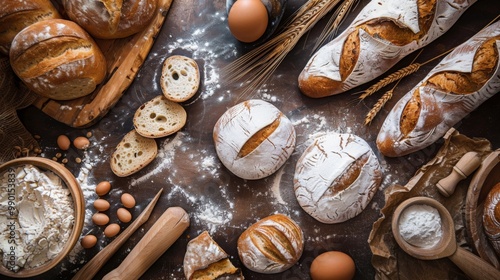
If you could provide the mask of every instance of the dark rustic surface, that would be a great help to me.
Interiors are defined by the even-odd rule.
[[[395,95],[369,127],[363,125],[364,117],[380,95],[373,96],[361,103],[355,102],[355,92],[367,88],[369,84],[340,95],[319,99],[310,99],[300,94],[297,85],[297,77],[311,55],[311,50],[326,21],[322,21],[298,43],[266,84],[255,90],[249,98],[261,98],[277,106],[294,123],[297,135],[297,145],[294,153],[281,170],[266,179],[254,181],[244,181],[234,176],[222,166],[216,156],[212,138],[212,129],[217,120],[227,108],[234,105],[238,97],[239,85],[227,87],[221,85],[220,69],[250,49],[240,44],[231,36],[227,27],[224,1],[183,0],[174,2],[152,50],[131,86],[112,110],[96,124],[86,129],[74,129],[53,120],[31,107],[20,112],[21,119],[31,133],[41,136],[40,144],[44,149],[43,157],[53,157],[58,151],[55,140],[59,134],[67,134],[72,138],[92,132],[92,145],[86,153],[73,149],[64,154],[70,161],[66,166],[78,177],[86,165],[73,162],[76,157],[81,157],[90,171],[85,183],[87,190],[103,180],[110,180],[114,190],[104,198],[111,201],[112,209],[118,209],[120,193],[127,192],[134,194],[139,205],[132,211],[135,218],[161,187],[164,192],[150,219],[115,255],[96,276],[98,280],[121,262],[159,216],[170,206],[182,206],[191,216],[191,225],[181,237],[144,275],[141,279],[184,279],[182,264],[187,242],[204,230],[208,230],[221,247],[231,256],[235,265],[241,267],[246,279],[309,279],[309,265],[316,255],[328,250],[340,250],[352,256],[356,265],[356,279],[373,279],[375,274],[367,241],[373,222],[379,218],[379,210],[384,204],[383,191],[392,184],[405,184],[420,166],[432,158],[441,145],[441,141],[421,151],[399,158],[384,158],[376,149],[374,141],[385,116],[398,99],[416,84],[437,62],[424,66],[420,71],[401,82],[395,91]],[[384,170],[384,181],[372,201],[360,215],[344,223],[332,225],[321,224],[300,209],[293,192],[293,177],[296,161],[310,142],[312,135],[329,131],[355,134],[366,140],[374,148]],[[198,95],[184,105],[189,117],[186,125],[178,134],[157,140],[160,155],[143,170],[126,178],[119,178],[112,173],[109,166],[110,155],[123,136],[133,128],[132,117],[139,105],[162,93],[158,84],[163,60],[173,54],[182,54],[194,58],[200,66],[202,82]],[[287,214],[302,227],[305,235],[305,250],[298,264],[281,274],[267,275],[254,273],[244,268],[238,258],[236,247],[237,238],[251,224],[273,213]],[[417,61],[422,62],[467,40],[500,13],[499,0],[480,0],[467,10],[451,30],[425,48]],[[489,139],[495,148],[500,148],[500,135],[497,126],[500,122],[500,98],[497,94],[455,126],[461,133],[471,137],[481,137]],[[88,220],[83,233],[93,232],[99,237],[99,245],[92,250],[82,251],[45,275],[44,279],[67,279],[100,249],[110,241],[102,236],[103,229],[92,225]],[[367,1],[362,1],[340,27],[344,29]],[[285,17],[305,1],[288,1]],[[96,196],[87,193],[88,216],[95,211],[91,205]],[[411,54],[393,69],[398,69],[409,64],[416,54]],[[116,219],[115,213],[110,212],[111,220]]]

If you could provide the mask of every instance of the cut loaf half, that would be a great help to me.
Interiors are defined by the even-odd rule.
[[[116,147],[111,159],[111,169],[118,177],[125,177],[137,172],[149,164],[156,157],[158,148],[155,140],[150,138],[143,137],[134,130],[132,130],[124,136],[120,143]]]

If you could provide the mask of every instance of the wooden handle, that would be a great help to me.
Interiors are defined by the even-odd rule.
[[[436,186],[441,194],[448,198],[454,191],[458,182],[464,179],[477,169],[481,163],[481,157],[475,152],[468,152],[462,156],[462,157],[456,164],[453,168],[451,173],[446,177],[442,179],[438,182]]]
[[[468,251],[460,247],[458,247],[455,253],[449,257],[459,268],[473,280],[496,280],[500,279],[500,271],[479,257]]]
[[[127,280],[138,279],[181,235],[189,225],[189,215],[181,207],[170,207],[163,213],[150,229],[117,268],[113,270],[103,277],[103,280]]]

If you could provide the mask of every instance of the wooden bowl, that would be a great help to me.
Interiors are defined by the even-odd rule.
[[[26,157],[9,161],[0,166],[0,175],[12,168],[24,165],[32,165],[43,171],[51,171],[61,178],[64,183],[69,190],[73,199],[74,205],[74,222],[72,231],[67,242],[60,253],[54,258],[42,265],[34,268],[22,268],[16,272],[11,271],[0,263],[0,274],[11,277],[22,278],[37,276],[49,270],[55,266],[68,255],[80,237],[83,226],[85,214],[85,206],[83,193],[78,183],[72,173],[59,163],[49,159],[37,157]]]
[[[466,198],[465,218],[467,231],[473,242],[475,248],[480,257],[490,263],[498,269],[500,269],[500,261],[493,248],[490,244],[484,230],[483,223],[484,202],[489,192],[496,183],[500,182],[500,150],[496,150],[488,155],[474,175],[471,181]]]

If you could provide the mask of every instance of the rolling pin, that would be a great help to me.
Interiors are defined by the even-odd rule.
[[[137,244],[118,267],[107,274],[101,279],[106,280],[126,280],[139,279],[142,274],[147,271],[154,262],[177,240],[189,225],[189,215],[180,207],[170,207],[164,212]]]
[[[438,182],[436,186],[441,194],[446,197],[449,197],[455,190],[456,186],[458,182],[464,179],[477,169],[481,163],[481,157],[475,152],[466,152],[461,158],[455,165],[449,175]]]

